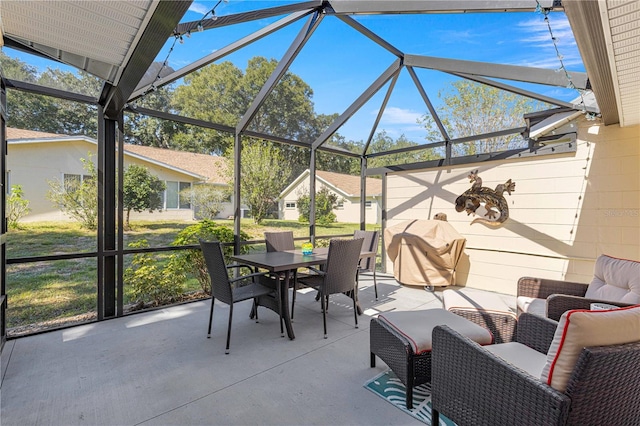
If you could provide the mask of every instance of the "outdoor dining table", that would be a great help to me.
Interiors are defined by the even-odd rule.
[[[293,328],[289,311],[289,302],[288,289],[290,285],[290,271],[294,271],[300,268],[315,266],[324,266],[327,260],[328,248],[317,248],[309,255],[303,255],[301,251],[296,250],[292,251],[283,251],[232,255],[231,259],[237,262],[253,266],[261,269],[265,269],[271,273],[283,273],[284,279],[279,281],[278,292],[279,309],[281,318],[284,322],[288,336],[291,340],[295,339]],[[376,255],[372,252],[361,252],[360,258],[366,258]],[[355,294],[356,300],[358,314],[363,314]]]

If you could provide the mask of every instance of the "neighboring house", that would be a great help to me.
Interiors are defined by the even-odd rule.
[[[338,195],[339,206],[334,210],[338,222],[360,223],[360,177],[356,176],[324,171],[316,171],[316,192],[326,187],[330,191]],[[310,181],[310,172],[308,168],[282,191],[279,197],[279,218],[287,220],[298,220],[299,214],[297,203],[299,197],[309,193]],[[367,192],[365,214],[366,223],[380,223],[382,200],[382,184],[380,179],[372,178],[366,178],[366,188]]]
[[[48,180],[82,179],[86,174],[81,159],[88,158],[90,152],[96,162],[97,141],[85,136],[70,136],[11,128],[7,128],[8,153],[7,158],[7,193],[13,185],[21,185],[24,192],[24,198],[29,201],[30,213],[21,220],[25,222],[69,220],[68,216],[56,208],[46,196],[49,189]],[[229,186],[223,174],[225,160],[221,157],[150,147],[125,144],[124,153],[124,167],[134,164],[144,166],[166,184],[166,189],[163,195],[163,207],[161,211],[136,213],[131,211],[131,220],[192,220],[197,215],[190,203],[180,200],[179,192],[198,184],[206,184],[224,187]],[[231,203],[225,203],[219,217],[227,217],[233,214]]]

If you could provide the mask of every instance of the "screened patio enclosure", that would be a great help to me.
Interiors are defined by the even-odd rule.
[[[142,115],[216,131],[234,139],[234,223],[236,251],[240,244],[241,149],[247,139],[265,140],[303,148],[310,151],[309,169],[314,177],[318,152],[358,159],[361,165],[361,200],[366,196],[365,177],[406,170],[485,161],[512,156],[533,156],[547,152],[546,143],[557,141],[556,150],[571,150],[571,134],[560,134],[537,140],[529,137],[533,126],[556,114],[578,112],[614,125],[627,126],[638,124],[639,93],[634,74],[640,51],[624,47],[638,38],[637,2],[525,1],[375,1],[345,0],[294,2],[255,3],[256,9],[231,12],[234,3],[209,2],[199,19],[185,19],[192,1],[144,1],[86,2],[64,1],[40,2],[3,1],[0,7],[3,47],[64,64],[96,76],[104,82],[99,93],[77,93],[2,76],[2,142],[6,153],[6,91],[23,91],[97,106],[98,118],[98,223],[96,252],[89,255],[97,257],[98,320],[122,316],[123,254],[133,252],[123,247],[123,217],[121,192],[124,133],[124,114]],[[556,68],[524,66],[466,59],[429,56],[405,49],[402,38],[384,32],[386,18],[396,20],[455,15],[480,17],[487,13],[566,14],[587,72]],[[317,134],[280,134],[277,128],[265,129],[256,124],[257,114],[267,105],[288,72],[297,69],[299,58],[318,56],[316,67],[369,68],[358,63],[349,45],[323,46],[321,37],[326,28],[338,25],[350,29],[361,41],[375,47],[385,63],[357,82],[358,94],[335,99],[334,115]],[[281,48],[276,67],[236,122],[212,122],[199,117],[179,115],[170,110],[156,110],[143,106],[145,96],[169,84],[179,84],[194,72],[267,40]],[[527,116],[521,126],[494,129],[490,133],[455,135],[436,111],[434,94],[425,91],[425,81],[441,74],[486,85],[540,102],[545,107]],[[430,118],[436,139],[390,151],[375,151],[370,147],[390,102],[405,95],[396,93],[402,80],[410,82],[411,94],[421,100],[425,115]],[[482,152],[469,157],[451,154],[456,145],[514,134],[522,145],[509,151]],[[376,111],[361,134],[362,148],[357,152],[342,148],[333,137],[374,102]],[[180,67],[170,64],[172,51],[186,47],[201,34],[219,34],[219,45],[208,47],[208,55],[198,57],[196,51],[190,64]],[[396,154],[437,149],[441,158],[427,162],[367,167],[374,158],[392,158]],[[311,206],[309,236],[315,238],[315,179],[310,179]],[[5,242],[2,238],[2,317],[5,313]],[[416,31],[412,37],[429,38],[428,29],[408,20]],[[558,88],[564,95],[562,100],[544,93],[548,87]],[[241,38],[230,38],[227,28],[240,27]],[[318,79],[327,84],[337,84],[339,75]],[[360,224],[364,228],[365,204],[360,203]],[[3,155],[2,170],[3,186],[7,168]],[[344,53],[332,61],[327,52]],[[574,93],[573,100],[565,100],[567,91]],[[7,334],[2,320],[2,339]],[[551,31],[547,38],[555,40]],[[3,221],[2,234],[7,232]]]

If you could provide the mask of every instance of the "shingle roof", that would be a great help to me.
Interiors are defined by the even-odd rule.
[[[30,130],[20,129],[8,127],[6,129],[6,138],[11,140],[22,139],[33,139],[56,138],[68,138],[68,135],[63,135]]]
[[[126,152],[132,153],[154,160],[185,170],[189,171],[208,178],[207,183],[229,184],[229,178],[225,175],[226,161],[223,157],[213,156],[209,155],[144,146],[126,144],[124,148]]]
[[[350,196],[360,196],[360,176],[348,175],[339,173],[324,171],[316,171],[316,176],[326,181]],[[366,189],[367,195],[381,195],[382,191],[382,183],[381,179],[371,178],[367,177],[366,180]]]

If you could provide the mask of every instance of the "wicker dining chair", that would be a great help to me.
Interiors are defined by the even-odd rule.
[[[229,305],[229,318],[225,353],[229,354],[231,329],[234,303],[247,300],[253,299],[253,312],[258,322],[258,298],[277,297],[277,291],[272,278],[265,273],[254,273],[250,266],[240,264],[226,265],[220,242],[209,242],[200,240],[200,245],[211,280],[212,295],[207,337],[211,338],[214,305],[216,300]],[[232,268],[248,268],[250,273],[246,275],[231,279],[227,270]]]
[[[373,276],[375,296],[375,299],[378,300],[378,294],[376,278],[376,260],[379,243],[379,239],[380,235],[379,231],[372,231],[356,230],[354,233],[354,239],[363,238],[362,250],[375,253],[372,257],[365,257],[360,259],[359,266],[359,272],[372,272]]]
[[[294,250],[295,248],[294,236],[292,231],[276,231],[274,232],[264,232],[265,243],[267,252],[273,252]],[[297,270],[290,275],[289,287],[293,289],[291,309],[290,315],[293,320],[297,290]],[[278,278],[284,281],[285,277],[284,273],[281,273]]]
[[[312,268],[308,268],[316,273],[298,279],[303,284],[318,290],[322,307],[324,331],[324,338],[327,339],[326,311],[328,307],[329,295],[339,293],[343,293],[352,298],[355,323],[355,327],[358,328],[357,309],[357,277],[360,252],[362,247],[363,239],[331,239],[330,241],[326,265],[322,271]]]

